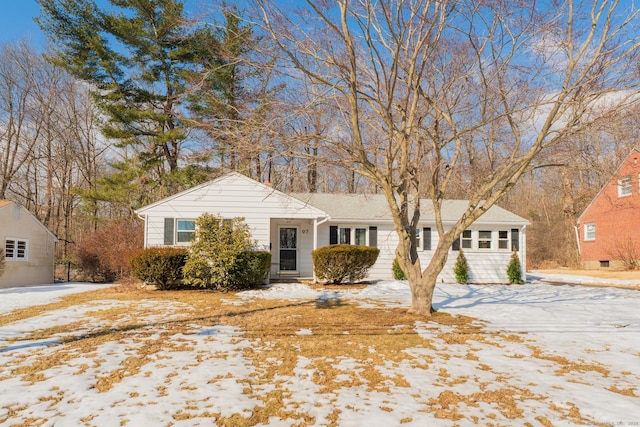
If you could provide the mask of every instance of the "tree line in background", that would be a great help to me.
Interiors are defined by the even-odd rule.
[[[600,58],[588,43],[580,44],[590,23],[560,25],[558,9],[541,11],[498,1],[482,6],[469,2],[397,1],[394,10],[372,12],[372,2],[321,4],[311,2],[295,11],[280,9],[276,2],[255,1],[254,15],[225,5],[188,15],[181,0],[123,0],[101,7],[91,0],[38,0],[42,11],[38,22],[51,43],[44,56],[27,42],[20,41],[0,46],[0,149],[1,197],[21,202],[60,238],[58,258],[68,258],[114,220],[135,222],[132,210],[235,169],[286,192],[380,192],[407,198],[412,194],[437,200],[469,197],[475,193],[531,220],[528,236],[529,267],[576,265],[575,220],[637,142],[638,108],[628,99],[615,101],[595,119],[592,104],[613,87],[624,94],[637,89],[630,74],[638,74],[635,47],[626,51],[626,33],[601,27],[612,23],[619,29],[630,23],[605,9],[595,11],[605,16],[591,39],[602,40]],[[524,153],[517,145],[526,121],[536,122],[536,111],[556,105],[537,81],[558,81],[567,96],[532,161],[516,173],[510,161]],[[562,31],[574,35],[576,51],[563,52]],[[519,49],[542,50],[530,63],[522,64]],[[408,227],[415,226],[405,204],[397,209]],[[569,16],[592,17],[587,6],[582,11],[562,9]],[[489,176],[501,186],[485,189]],[[591,49],[586,58],[579,57],[577,48]],[[480,33],[494,35],[484,40]]]

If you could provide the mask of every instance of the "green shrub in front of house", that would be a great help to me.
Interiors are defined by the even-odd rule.
[[[464,284],[468,283],[469,277],[469,266],[467,262],[466,258],[462,249],[460,249],[454,266],[454,272],[457,283]]]
[[[245,251],[238,255],[234,264],[229,271],[229,288],[234,289],[243,289],[257,286],[265,283],[270,271],[271,263],[271,253],[268,251]]]
[[[522,277],[521,266],[518,255],[517,251],[513,250],[512,253],[509,264],[507,270],[507,275],[511,284],[519,284],[523,283]]]
[[[370,268],[376,261],[380,251],[378,248],[366,246],[341,244],[339,245],[330,245],[322,247],[312,251],[312,255],[316,277],[329,283],[337,284],[345,281],[354,282],[362,279],[366,277]]]
[[[183,248],[149,248],[145,249],[141,249],[133,253],[130,258],[130,265],[132,274],[143,282],[156,285],[158,289],[169,289],[180,285],[183,277],[183,273],[182,269],[185,264],[187,256],[187,250]]]
[[[393,278],[396,280],[406,280],[406,276],[404,272],[401,268],[400,266],[397,258],[394,258],[393,265],[392,263],[392,268]]]
[[[184,283],[196,287],[220,290],[231,290],[238,286],[237,271],[238,271],[237,262],[243,259],[243,253],[252,250],[257,245],[251,238],[249,227],[242,218],[225,219],[217,215],[204,214],[195,220],[196,227],[195,238],[188,250],[188,257],[183,269],[184,277]]]

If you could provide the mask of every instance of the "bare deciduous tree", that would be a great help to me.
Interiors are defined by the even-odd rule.
[[[450,246],[459,235],[500,199],[533,167],[544,152],[602,120],[606,120],[636,102],[639,82],[637,63],[639,35],[631,28],[639,24],[638,10],[616,0],[568,1],[542,5],[532,2],[493,1],[399,0],[384,2],[369,0],[308,1],[294,11],[281,8],[278,0],[255,0],[262,28],[284,55],[292,79],[302,75],[321,90],[324,104],[331,104],[342,120],[323,136],[323,161],[352,166],[353,172],[368,178],[385,194],[400,242],[395,253],[412,289],[411,312],[430,315],[436,278],[444,267]],[[416,246],[416,229],[420,216],[420,198],[426,196],[432,201],[439,239],[428,266],[421,265]],[[442,223],[443,200],[459,192],[462,185],[466,190],[467,208],[454,225]]]

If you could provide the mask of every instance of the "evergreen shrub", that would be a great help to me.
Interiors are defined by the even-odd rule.
[[[251,240],[250,230],[243,218],[225,219],[217,215],[204,214],[195,220],[196,226],[195,238],[189,248],[187,260],[183,269],[184,277],[184,283],[192,286],[225,291],[233,289],[239,285],[234,271],[238,271],[237,260],[242,258],[243,252],[250,251],[255,248],[255,241]]]
[[[519,284],[523,283],[520,263],[518,255],[515,249],[512,253],[509,264],[507,270],[507,275],[511,284]]]
[[[186,248],[149,248],[139,250],[133,253],[130,259],[131,270],[133,275],[144,282],[156,285],[158,289],[168,289],[180,286],[183,276],[183,267],[185,264],[187,256],[187,252]]]
[[[393,262],[392,267],[393,278],[396,280],[406,280],[406,276],[404,272],[401,268],[397,259],[396,257]]]
[[[316,276],[320,279],[335,284],[341,283],[346,280],[353,282],[360,280],[366,277],[369,269],[376,261],[380,251],[378,248],[366,246],[341,244],[339,245],[330,245],[319,248],[313,251],[312,254]]]
[[[460,249],[454,266],[454,272],[457,283],[464,284],[468,283],[469,277],[469,267],[466,258],[462,249]]]
[[[253,287],[257,285],[261,285],[265,283],[269,273],[271,265],[271,253],[268,251],[244,251],[238,255],[233,266],[229,271],[229,288],[238,289],[243,289]]]

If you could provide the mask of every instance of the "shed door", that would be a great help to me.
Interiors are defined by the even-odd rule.
[[[298,231],[296,227],[279,227],[279,249],[280,271],[290,271],[292,272],[297,271],[297,248],[298,244],[297,231]]]

